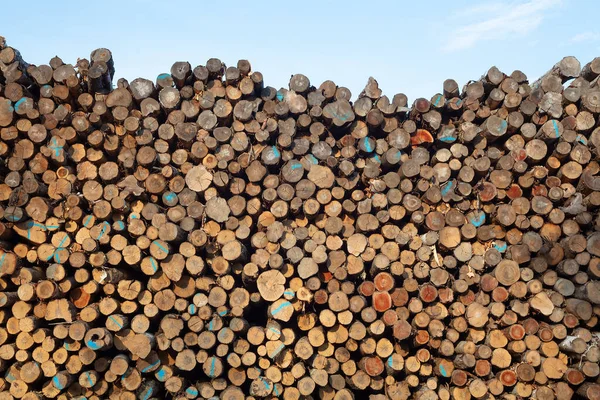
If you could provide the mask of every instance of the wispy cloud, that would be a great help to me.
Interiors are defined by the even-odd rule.
[[[538,27],[544,19],[548,11],[560,4],[562,0],[530,0],[523,2],[497,2],[480,5],[460,11],[454,17],[459,16],[466,20],[466,24],[451,32],[442,50],[448,52],[466,49],[475,46],[478,42],[524,36]]]
[[[570,39],[569,42],[573,44],[577,43],[586,42],[596,42],[600,40],[600,33],[588,31],[589,32],[585,32],[577,34]]]

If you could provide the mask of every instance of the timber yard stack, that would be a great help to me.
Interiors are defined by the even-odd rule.
[[[70,65],[56,56],[46,65],[31,65],[2,40],[0,47],[0,400],[9,399],[281,399],[494,399],[598,399],[600,368],[600,159],[600,57],[582,67],[574,57],[565,57],[534,83],[518,70],[508,75],[494,67],[461,89],[453,79],[444,81],[442,93],[410,103],[402,93],[386,98],[373,78],[353,103],[348,89],[329,80],[315,87],[304,74],[292,75],[288,90],[269,87],[245,59],[228,68],[215,57],[197,67],[181,61],[156,79],[119,80],[113,88],[115,65],[110,50],[100,49]]]

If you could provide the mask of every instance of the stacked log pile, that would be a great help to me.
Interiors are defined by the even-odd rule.
[[[287,90],[269,87],[245,59],[230,67],[214,57],[198,67],[180,61],[155,79],[114,80],[115,66],[110,50],[98,49],[71,65],[56,57],[46,65],[27,64],[18,51],[0,42],[0,399],[247,399],[406,399],[600,399],[600,217],[600,126],[600,57],[582,67],[574,57],[566,57],[533,83],[519,70],[507,75],[494,67],[461,89],[455,80],[445,80],[441,93],[409,103],[406,95],[385,96],[372,77],[354,102],[348,89],[328,80],[315,87],[304,74],[292,75]]]

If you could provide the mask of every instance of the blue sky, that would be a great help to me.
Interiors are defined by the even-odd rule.
[[[250,59],[253,69],[263,72],[266,84],[277,88],[287,87],[291,74],[300,73],[307,75],[315,86],[328,79],[351,89],[354,98],[362,89],[371,75],[377,79],[384,93],[391,97],[398,92],[408,94],[410,104],[417,97],[430,97],[441,90],[445,78],[456,79],[461,87],[469,80],[478,78],[494,64],[509,75],[515,68],[524,71],[532,81],[547,70],[563,56],[574,55],[584,64],[600,54],[600,28],[596,18],[600,9],[596,0],[533,0],[480,2],[460,0],[448,1],[296,1],[238,1],[212,2],[180,0],[176,2],[147,0],[63,2],[30,0],[24,9],[22,2],[2,2],[3,17],[0,32],[9,44],[19,49],[27,62],[44,65],[55,55],[74,65],[78,57],[87,57],[94,48],[107,47],[113,51],[117,76],[132,80],[138,76],[153,79],[160,73],[168,72],[174,61],[188,61],[194,66],[205,63],[211,57],[218,57],[228,65],[235,65],[238,59]]]

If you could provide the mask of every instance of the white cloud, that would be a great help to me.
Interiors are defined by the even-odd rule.
[[[508,3],[498,2],[480,5],[460,11],[456,14],[464,18],[468,16],[466,24],[450,33],[443,49],[447,52],[467,49],[482,41],[502,39],[513,36],[524,36],[538,27],[544,19],[546,12],[560,4],[562,0],[529,0],[525,2]]]
[[[580,33],[574,36],[570,39],[570,43],[592,42],[595,42],[600,40],[600,33],[596,32],[588,32],[590,31],[586,32]]]

